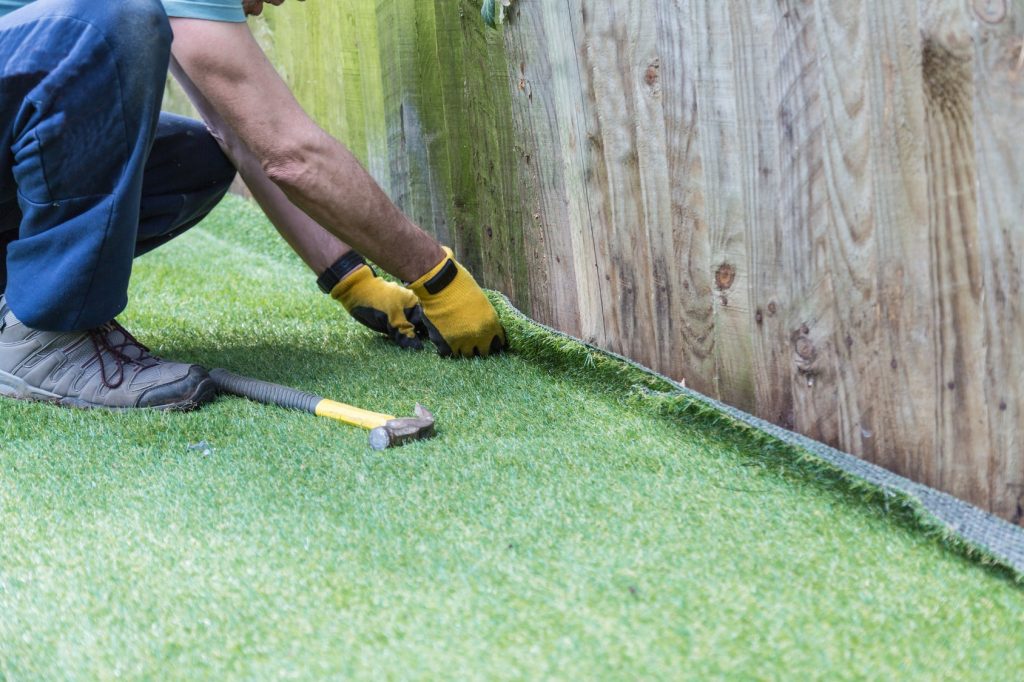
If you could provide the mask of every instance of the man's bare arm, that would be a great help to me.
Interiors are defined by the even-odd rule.
[[[313,226],[322,226],[336,237],[378,263],[383,269],[407,281],[414,281],[444,259],[445,255],[436,241],[420,229],[395,206],[344,145],[323,131],[302,109],[283,80],[278,75],[245,24],[176,18],[171,20],[175,38],[172,51],[180,79],[206,102],[211,115],[236,135],[237,155],[245,174],[265,177],[311,220],[307,224],[285,215],[285,237],[313,267],[301,242],[316,249],[318,236],[306,241],[304,235],[317,234]],[[343,246],[324,244],[335,251]],[[289,226],[298,228],[289,236]]]
[[[183,71],[178,63],[172,57],[171,72],[201,116],[209,129],[236,168],[257,202],[282,236],[310,268],[318,275],[323,272],[351,249],[292,203],[280,188],[267,177],[255,155],[225,122]]]

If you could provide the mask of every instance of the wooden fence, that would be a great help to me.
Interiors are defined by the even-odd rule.
[[[372,2],[287,3],[256,24],[270,52],[309,110],[352,147],[406,212],[455,248],[488,285],[503,290],[535,318],[683,380],[688,386],[1021,522],[1024,503],[1024,377],[1022,277],[1024,266],[1024,0],[514,0],[509,22],[498,30],[484,28],[477,3],[466,0],[379,0]]]

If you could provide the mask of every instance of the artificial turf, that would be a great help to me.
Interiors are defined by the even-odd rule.
[[[906,515],[872,502],[837,479],[811,474],[780,450],[697,415],[684,418],[661,409],[626,377],[556,351],[534,352],[545,334],[506,314],[516,352],[488,360],[444,361],[430,352],[401,352],[349,320],[337,303],[318,293],[310,276],[251,205],[232,197],[201,226],[137,263],[125,325],[163,356],[228,368],[391,413],[410,413],[417,400],[433,408],[438,420],[438,438],[383,453],[369,450],[365,432],[305,415],[226,397],[192,414],[86,412],[0,400],[0,678],[256,678],[346,676],[401,678],[740,678],[1009,679],[1024,672],[1024,589],[1004,570],[978,563],[922,530]]]

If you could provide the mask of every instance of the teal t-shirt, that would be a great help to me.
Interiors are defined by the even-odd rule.
[[[241,0],[161,0],[168,16],[175,17],[203,19],[232,22],[241,22],[245,21]],[[0,0],[0,17],[28,4],[34,0]],[[96,0],[98,2],[115,1],[117,0]]]

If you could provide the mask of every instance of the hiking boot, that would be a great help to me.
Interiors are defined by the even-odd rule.
[[[0,295],[0,395],[26,400],[42,401],[83,408],[149,408],[163,410],[190,410],[215,397],[215,387],[206,370],[200,366],[166,361],[154,356],[122,327],[114,321],[86,332],[50,332],[31,329],[18,321],[6,303],[6,298]]]

